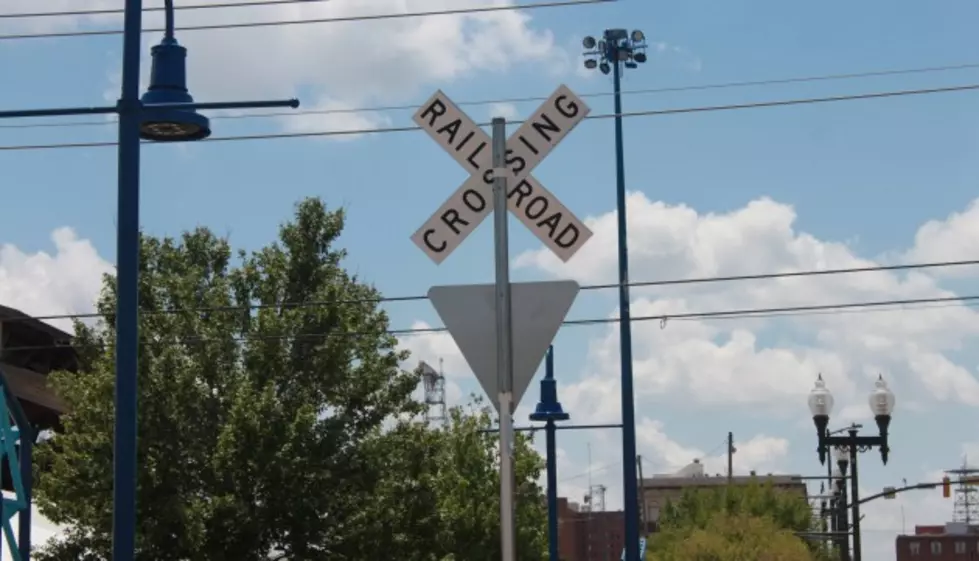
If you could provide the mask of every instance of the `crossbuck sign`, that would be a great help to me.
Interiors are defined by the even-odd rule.
[[[507,207],[546,245],[563,261],[570,259],[592,236],[592,232],[555,197],[529,174],[590,111],[586,104],[563,84],[508,140],[506,153],[507,189]],[[490,137],[440,90],[414,114],[414,121],[472,175],[464,183],[411,238],[437,265],[450,255],[493,209],[493,175]]]

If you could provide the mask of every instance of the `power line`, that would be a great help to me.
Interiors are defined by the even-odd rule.
[[[543,8],[557,8],[614,2],[618,0],[559,0],[519,5],[489,6],[468,8],[437,10],[405,13],[395,13],[325,18],[313,18],[298,20],[283,20],[221,24],[196,25],[176,28],[179,33],[195,31],[235,29],[335,23],[362,21],[369,21],[482,13],[523,10]],[[0,35],[0,40],[24,40],[28,39],[82,37],[122,35],[123,30],[119,29],[99,30],[12,34]],[[164,32],[165,28],[142,29],[143,33],[153,33]]]
[[[979,68],[979,62],[962,64],[847,73],[747,81],[724,82],[720,83],[625,90],[620,92],[624,95],[646,95],[759,86],[765,86],[890,76],[941,72]],[[300,117],[304,116],[387,112],[394,111],[414,111],[420,106],[421,102],[415,104],[311,110],[262,112],[258,113],[215,115],[209,119],[247,119],[281,117]],[[98,120],[67,122],[14,124],[0,124],[0,129],[10,128],[19,129],[98,126],[108,126],[118,124],[116,119],[102,119]],[[484,106],[505,103],[520,103],[539,102],[547,100],[548,96],[526,96],[487,100],[480,100],[456,102],[458,106]],[[613,92],[603,91],[578,94],[580,98],[596,98],[613,96]],[[282,0],[291,2],[298,1],[323,1],[321,0]]]
[[[967,304],[979,301],[979,295],[856,302],[850,303],[739,309],[688,313],[635,316],[630,319],[634,322],[660,321],[662,328],[668,320],[721,319],[731,319],[735,318],[748,319],[774,315],[788,316],[819,311],[848,311],[860,309],[869,310],[888,307],[943,303]],[[238,342],[278,340],[301,341],[345,337],[371,336],[377,334],[368,332],[341,331],[337,332],[304,333],[281,335],[236,336],[229,338],[183,337],[168,341],[146,341],[145,344],[203,344],[213,342],[225,342],[229,340]],[[387,330],[383,333],[395,336],[408,336],[426,334],[444,333],[448,331],[446,327],[433,327],[429,328],[411,328]],[[5,347],[4,352],[45,350],[75,348],[86,348],[81,344],[64,344],[60,345],[45,345]],[[569,320],[562,322],[562,326],[590,326],[619,323],[619,318],[589,318],[591,319]],[[919,308],[898,308],[893,311],[914,311]]]
[[[260,6],[268,6],[288,4],[309,4],[332,1],[330,0],[262,0],[253,2],[231,2],[211,4],[183,5],[174,6],[174,10],[188,10],[221,9]],[[124,9],[94,9],[67,11],[23,13],[0,13],[0,19],[30,19],[50,17],[69,17],[116,14],[124,14]],[[150,12],[165,11],[164,7],[144,7],[142,12]]]
[[[947,268],[979,265],[979,259],[952,261],[929,262],[842,268],[739,275],[717,276],[630,282],[627,286],[634,288],[643,288],[716,283],[782,279],[791,278],[915,270],[934,268]],[[186,308],[167,310],[147,310],[140,312],[149,315],[169,315],[187,313],[218,313],[270,309],[290,309],[372,303],[401,303],[428,300],[427,295],[407,295],[403,296],[297,302],[282,302],[271,304],[253,304],[245,306],[229,306]],[[18,318],[4,318],[4,322],[31,321],[45,321],[71,319],[94,319],[102,317],[98,312],[77,314],[26,315]],[[596,290],[617,289],[620,285],[616,283],[585,285],[579,289],[583,291]],[[677,319],[678,315],[670,318]]]
[[[979,90],[979,84],[968,84],[958,86],[924,89],[890,91],[827,97],[809,98],[695,107],[627,112],[620,113],[623,118],[645,117],[779,107],[886,98],[959,92]],[[403,126],[340,130],[285,133],[274,133],[220,137],[195,141],[195,144],[204,143],[235,141],[270,140],[375,134],[408,132],[422,130],[417,126]],[[13,151],[116,147],[117,142],[80,142],[49,144],[0,146],[0,151]],[[590,115],[584,119],[606,119],[616,117],[614,113]],[[513,120],[507,124],[522,124],[524,120]],[[145,140],[142,144],[161,144]],[[481,127],[490,123],[480,123]]]

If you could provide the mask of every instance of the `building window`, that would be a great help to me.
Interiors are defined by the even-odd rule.
[[[957,541],[955,544],[955,553],[958,554],[965,554],[967,549],[966,542],[962,541]]]
[[[937,541],[932,541],[930,546],[932,555],[940,555],[942,552],[942,546],[941,542]]]
[[[913,542],[909,542],[909,550],[911,555],[915,556],[920,554],[920,543],[916,541],[911,541]]]

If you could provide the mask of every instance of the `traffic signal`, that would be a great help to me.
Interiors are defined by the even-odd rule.
[[[942,480],[942,492],[944,498],[949,498],[951,495],[951,481],[949,477],[945,476]]]

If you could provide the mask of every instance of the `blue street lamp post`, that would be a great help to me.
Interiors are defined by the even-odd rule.
[[[618,240],[618,278],[619,286],[622,432],[623,450],[623,463],[625,561],[639,561],[639,511],[636,457],[635,412],[632,364],[632,347],[628,265],[627,218],[622,122],[621,85],[622,68],[634,69],[646,61],[644,34],[640,30],[610,29],[604,32],[602,39],[597,41],[592,37],[585,37],[582,44],[586,51],[585,67],[589,69],[599,68],[603,74],[612,73],[614,90],[617,220]]]
[[[186,88],[186,50],[174,40],[172,0],[166,0],[166,33],[162,42],[152,49],[153,65],[149,90],[141,101],[139,94],[142,20],[142,0],[126,0],[124,14],[122,85],[121,97],[115,106],[44,109],[0,112],[0,118],[50,117],[117,113],[119,117],[118,140],[118,192],[116,362],[113,519],[113,561],[134,561],[136,545],[138,309],[140,138],[156,141],[187,141],[204,139],[211,134],[208,119],[195,111],[203,109],[227,109],[299,107],[298,100],[195,103]]]
[[[571,416],[564,411],[561,403],[557,400],[556,381],[554,377],[553,346],[547,350],[545,366],[545,376],[541,383],[541,398],[534,412],[530,416],[530,421],[545,421],[547,498],[549,559],[555,561],[559,559],[557,488],[556,444],[556,421],[567,421]]]

